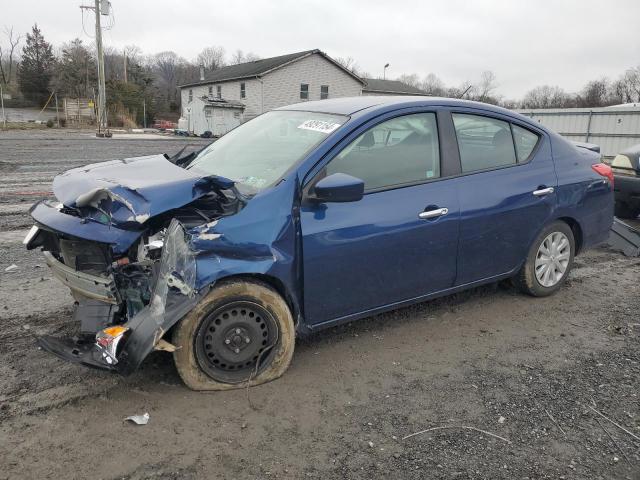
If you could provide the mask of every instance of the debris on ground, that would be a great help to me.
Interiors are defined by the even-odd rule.
[[[125,419],[125,421],[129,421],[134,423],[138,425],[146,425],[149,421],[150,417],[149,413],[145,413],[142,415],[136,415],[130,416]]]
[[[12,272],[18,270],[18,266],[15,264],[9,265],[11,266],[6,267],[4,271],[7,272]]]

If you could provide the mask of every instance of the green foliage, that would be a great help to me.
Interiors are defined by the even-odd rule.
[[[49,85],[53,72],[53,68],[55,64],[55,59],[53,55],[51,45],[45,41],[36,23],[32,28],[32,31],[26,35],[26,42],[22,52],[22,57],[18,71],[18,82],[20,90],[26,99],[37,102],[39,104],[44,104],[49,96]]]
[[[52,128],[54,124],[53,120],[49,119],[50,120],[47,120],[46,124],[47,128]]]
[[[146,102],[146,108],[147,126],[152,125],[155,114],[155,105],[153,97],[143,86],[132,83],[126,83],[116,80],[112,80],[106,83],[107,97],[108,102],[107,107],[110,112],[121,112],[125,110],[130,114],[138,125],[144,125],[144,115],[145,107],[144,103]],[[118,119],[111,120],[118,122]]]
[[[62,55],[56,66],[54,84],[56,90],[59,94],[70,96],[75,98],[90,97],[92,93],[92,89],[97,83],[96,63],[91,52],[85,47],[80,39],[76,38],[63,46]]]

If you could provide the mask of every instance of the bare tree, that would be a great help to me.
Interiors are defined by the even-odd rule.
[[[2,45],[0,45],[0,80],[5,84],[10,83],[12,79],[14,63],[14,54],[15,50],[19,44],[22,37],[22,35],[14,35],[13,26],[9,27],[5,26],[4,31],[9,44],[8,48],[3,49]]]
[[[574,102],[573,98],[561,88],[556,86],[543,85],[535,88],[526,93],[522,101],[521,106],[523,108],[564,108],[573,106]]]
[[[627,70],[622,76],[611,85],[610,90],[611,95],[615,97],[618,101],[618,103],[627,103],[640,102],[640,66]]]
[[[207,71],[213,71],[225,66],[225,57],[226,53],[224,47],[218,46],[211,46],[203,49],[198,55],[196,60],[198,65],[203,65]]]
[[[421,81],[418,75],[414,73],[410,74],[403,74],[401,75],[396,79],[406,84],[416,88],[420,88],[422,82]]]
[[[254,61],[261,59],[258,55],[252,52],[244,53],[242,49],[237,49],[232,55],[230,63],[232,65]]]
[[[419,88],[420,88],[430,95],[441,96],[445,94],[445,84],[438,76],[433,73],[429,73],[422,81]]]
[[[577,97],[576,102],[578,107],[603,107],[617,102],[609,96],[610,91],[609,86],[609,81],[605,78],[588,82]]]
[[[485,71],[481,73],[479,84],[478,82],[477,86],[476,99],[482,102],[490,99],[490,98],[497,87],[496,78],[495,74],[491,71]]]
[[[358,75],[359,69],[358,65],[353,57],[335,57],[334,60],[340,65],[347,70],[354,74]]]
[[[198,74],[198,68],[181,57],[172,51],[166,51],[153,55],[148,61],[148,66],[156,80],[155,85],[157,89],[157,98],[160,111],[167,110],[177,110],[180,101],[178,91],[178,86],[196,79]]]

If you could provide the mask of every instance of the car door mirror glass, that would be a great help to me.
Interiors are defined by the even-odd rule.
[[[335,173],[324,178],[317,182],[312,190],[313,194],[308,198],[320,202],[352,202],[362,199],[364,192],[364,181],[360,179],[344,173]]]

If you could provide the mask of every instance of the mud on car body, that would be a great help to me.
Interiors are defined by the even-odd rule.
[[[40,337],[40,346],[66,360],[126,374],[134,370],[153,349],[172,351],[179,375],[193,389],[224,389],[269,381],[281,375],[290,364],[297,335],[512,276],[524,291],[537,296],[555,293],[566,278],[576,252],[606,239],[612,219],[612,173],[590,152],[581,152],[558,136],[510,111],[472,102],[418,97],[360,97],[303,103],[272,111],[245,123],[198,153],[142,157],[101,163],[68,171],[55,178],[53,187],[57,202],[41,201],[30,209],[36,224],[25,240],[28,249],[41,248],[54,275],[70,288],[76,300],[75,315],[80,331],[76,338]]]

